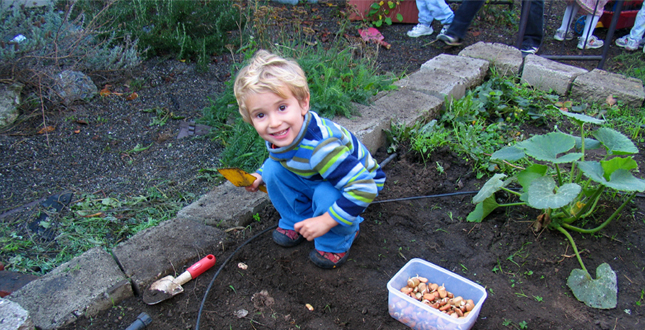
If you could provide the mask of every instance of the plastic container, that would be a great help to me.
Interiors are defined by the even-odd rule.
[[[636,16],[642,5],[643,0],[633,0],[629,1],[625,1],[616,25],[615,29],[629,28],[633,27],[635,20]],[[599,25],[602,24],[602,27],[609,28],[611,23],[612,18],[615,10],[616,5],[614,1],[609,1],[605,6],[603,13],[599,20]]]
[[[471,329],[477,319],[483,304],[487,296],[486,290],[481,286],[463,277],[422,259],[414,258],[401,268],[387,284],[389,294],[388,309],[391,316],[401,322],[414,329],[433,330],[464,330]],[[416,276],[426,277],[432,283],[443,284],[447,291],[451,292],[456,296],[461,296],[465,299],[471,299],[475,302],[475,306],[468,316],[464,318],[454,318],[402,293],[400,289],[406,286],[408,278]]]

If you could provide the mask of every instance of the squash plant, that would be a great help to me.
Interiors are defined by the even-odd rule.
[[[637,193],[645,191],[645,181],[632,175],[631,171],[637,169],[637,164],[631,155],[638,153],[638,149],[630,139],[614,129],[602,127],[590,132],[585,130],[585,124],[601,124],[605,121],[593,117],[561,111],[562,114],[570,118],[579,129],[580,137],[557,131],[532,137],[513,146],[504,147],[492,154],[491,159],[509,162],[517,161],[526,157],[532,158],[534,163],[509,178],[504,174],[496,174],[488,180],[472,201],[476,204],[475,210],[469,214],[467,220],[473,222],[480,222],[496,208],[505,206],[526,205],[543,211],[534,224],[537,230],[545,227],[562,233],[567,237],[582,269],[574,269],[566,282],[578,300],[591,307],[603,309],[615,308],[617,299],[617,285],[615,272],[605,262],[596,269],[597,278],[593,279],[586,268],[570,232],[592,234],[601,230],[614,220]],[[624,202],[602,223],[594,228],[586,229],[575,224],[593,214],[601,197],[604,192],[617,192],[627,194]],[[494,193],[501,190],[519,196],[519,202],[498,205]],[[585,160],[585,150],[604,148],[606,153],[602,161]],[[515,181],[522,187],[517,191],[506,187]]]

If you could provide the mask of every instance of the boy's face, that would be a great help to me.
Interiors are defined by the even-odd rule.
[[[276,94],[269,92],[249,95],[246,100],[246,104],[253,126],[262,138],[278,147],[288,146],[294,141],[301,129],[304,121],[304,117],[309,109],[309,96],[300,104],[293,94],[289,90],[285,88],[286,99],[281,97]]]

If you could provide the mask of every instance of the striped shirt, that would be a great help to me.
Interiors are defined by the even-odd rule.
[[[302,129],[292,144],[284,147],[274,148],[270,143],[266,141],[270,158],[281,163],[285,168],[302,177],[312,180],[326,180],[341,192],[341,196],[328,210],[329,214],[341,225],[349,226],[353,225],[358,217],[376,197],[383,187],[385,180],[385,174],[364,145],[348,130],[328,119],[320,117],[316,112],[309,111],[305,117]],[[257,172],[262,174],[262,168]]]

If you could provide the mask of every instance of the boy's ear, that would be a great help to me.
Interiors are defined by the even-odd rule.
[[[304,116],[310,109],[310,97],[308,94],[300,103],[300,105],[302,109],[302,115]]]

